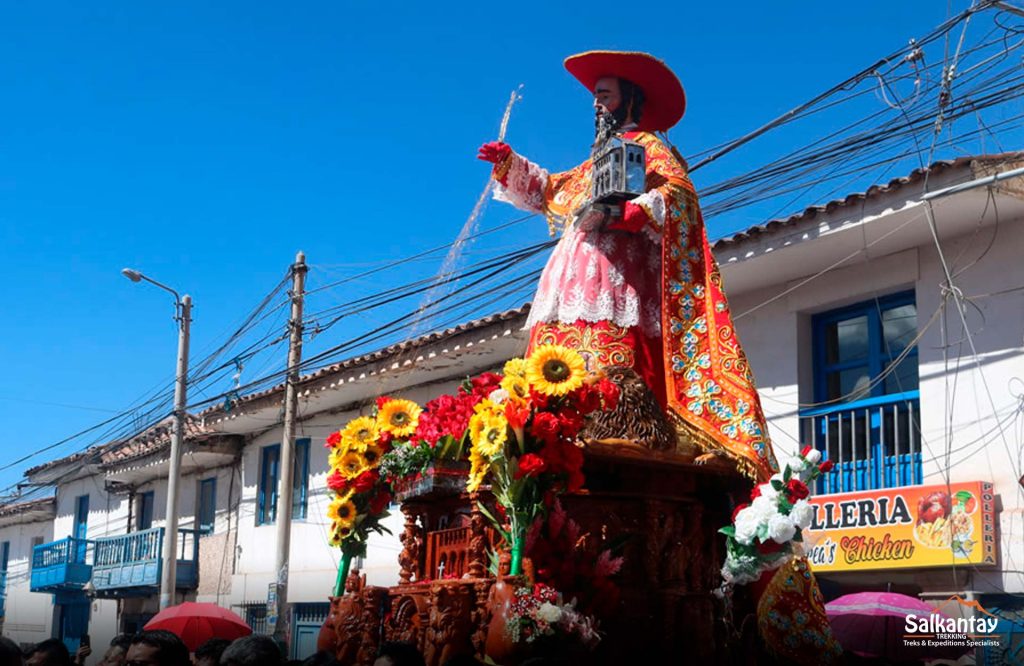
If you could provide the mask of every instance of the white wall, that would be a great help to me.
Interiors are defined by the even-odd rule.
[[[5,609],[2,634],[18,643],[35,643],[51,637],[53,618],[52,596],[30,592],[30,580],[33,538],[40,537],[43,544],[52,540],[52,521],[17,524],[0,527],[0,542],[10,542]]]

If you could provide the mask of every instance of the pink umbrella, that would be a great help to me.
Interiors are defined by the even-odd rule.
[[[895,661],[908,661],[930,659],[956,659],[972,648],[967,647],[942,645],[931,646],[907,644],[914,641],[922,643],[927,641],[927,637],[917,638],[907,633],[905,622],[908,615],[915,615],[923,619],[933,614],[944,619],[949,619],[933,607],[916,598],[901,594],[885,592],[864,592],[842,596],[826,604],[826,611],[834,634],[844,649],[863,657],[879,657]]]
[[[190,652],[193,652],[210,638],[221,638],[231,640],[251,634],[252,630],[240,617],[231,611],[209,603],[184,602],[185,603],[167,608],[156,615],[144,626],[145,630],[163,629],[175,634],[186,644]]]

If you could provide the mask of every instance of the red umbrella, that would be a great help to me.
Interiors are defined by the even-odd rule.
[[[181,638],[191,653],[211,638],[220,638],[232,640],[251,634],[252,630],[239,616],[229,610],[210,603],[185,602],[185,603],[167,608],[156,615],[143,628],[149,630],[161,629],[169,631]]]
[[[972,648],[953,645],[921,645],[922,639],[915,645],[914,636],[906,636],[905,619],[912,614],[922,618],[935,615],[944,620],[949,618],[932,607],[916,598],[901,594],[885,592],[863,592],[840,597],[826,604],[826,611],[835,637],[845,649],[860,656],[885,658],[890,660],[907,661],[927,659],[956,659]]]

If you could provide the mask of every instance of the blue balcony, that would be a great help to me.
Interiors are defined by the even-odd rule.
[[[114,598],[151,595],[159,590],[162,572],[162,555],[164,540],[164,527],[159,527],[124,535],[96,539],[92,583],[97,597]],[[180,589],[193,589],[197,586],[198,568],[198,542],[196,531],[183,529],[179,533],[177,553],[176,586]]]
[[[5,571],[0,573],[0,618],[5,617],[5,605],[7,593],[7,574]]]
[[[904,393],[881,396],[808,410],[800,411],[803,441],[821,451],[824,459],[832,460],[835,466],[831,472],[817,479],[815,493],[822,494],[881,489],[922,483],[922,458],[919,422],[920,407],[917,390]]]
[[[30,590],[34,592],[50,592],[54,593],[81,590],[90,580],[92,567],[87,561],[92,542],[87,540],[69,537],[64,539],[36,546],[33,551]]]

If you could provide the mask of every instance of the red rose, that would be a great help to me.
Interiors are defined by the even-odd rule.
[[[742,503],[744,504],[737,505],[733,511],[731,518],[731,522],[735,523],[736,518],[739,512],[748,507],[750,505],[747,503]]]
[[[326,483],[328,488],[333,491],[339,493],[343,493],[348,487],[348,483],[338,470],[334,470],[327,478]]]
[[[341,439],[341,433],[337,431],[330,433],[326,440],[325,448],[334,448],[340,443]]]
[[[584,414],[588,414],[600,408],[601,406],[601,396],[599,392],[588,383],[584,383],[572,394],[575,399],[577,409]]]
[[[371,498],[368,504],[370,515],[377,515],[383,512],[389,505],[391,501],[391,494],[383,489]]]
[[[605,410],[610,411],[616,408],[620,395],[619,387],[607,378],[603,378],[597,384],[597,388],[601,395],[604,405]]]
[[[755,485],[750,494],[750,499],[753,500],[761,496],[760,485]]]
[[[803,482],[798,479],[792,478],[786,485],[786,489],[790,499],[790,501],[794,501],[805,498],[809,496],[809,489]]]
[[[377,443],[385,449],[389,448],[393,440],[393,436],[390,432],[382,431],[378,433]]]
[[[806,458],[813,449],[809,445],[802,448],[801,453],[801,457]]]
[[[534,417],[531,427],[531,434],[546,443],[554,442],[557,438],[559,427],[559,420],[554,414],[547,412],[541,412]]]
[[[560,432],[564,437],[573,438],[579,433],[583,426],[584,422],[584,417],[580,412],[574,409],[563,409],[556,414]]]
[[[831,471],[834,466],[834,462],[831,460],[827,460],[820,464],[819,470],[823,473],[827,473]]]
[[[545,470],[546,464],[544,460],[538,455],[531,453],[527,453],[519,459],[518,468],[514,478],[519,479],[525,476],[535,476]]]
[[[372,489],[380,477],[375,470],[367,470],[358,476],[355,480],[353,486],[356,493],[365,493]]]

